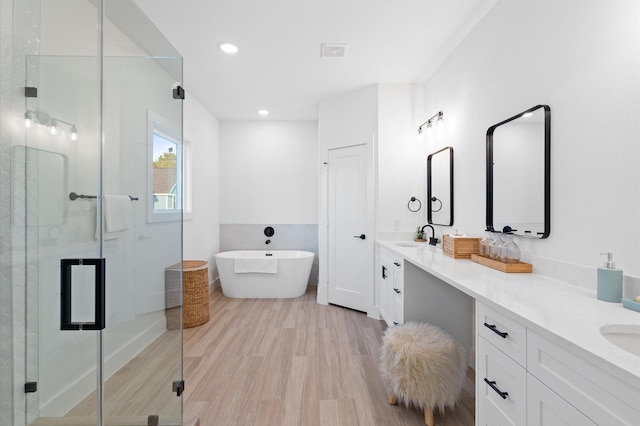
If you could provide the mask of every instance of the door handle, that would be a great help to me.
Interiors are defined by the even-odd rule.
[[[357,238],[358,238],[362,240],[365,240],[366,239],[366,235],[364,234],[360,234],[359,236],[357,235],[352,237]]]
[[[61,259],[61,297],[60,301],[61,311],[61,321],[60,330],[101,330],[105,328],[105,280],[106,260],[103,258],[94,258],[92,259]],[[94,280],[94,292],[95,296],[94,307],[94,322],[72,322],[72,265],[89,265],[95,267]]]
[[[496,381],[490,381],[486,378],[484,378],[484,382],[488,384],[497,394],[504,399],[507,399],[508,394],[509,396],[508,392],[504,392],[499,389],[496,385]]]

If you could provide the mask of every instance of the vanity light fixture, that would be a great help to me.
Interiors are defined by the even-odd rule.
[[[48,127],[49,133],[52,135],[58,135],[61,125],[66,125],[69,129],[69,136],[72,141],[78,141],[78,132],[75,124],[50,116],[46,111],[35,111],[27,110],[24,115],[24,125],[26,129],[32,128],[34,123],[35,123]]]
[[[423,128],[426,124],[427,129],[432,127],[434,120],[436,124],[442,120],[443,118],[443,113],[444,112],[440,111],[428,119],[423,123],[419,126],[418,131],[419,136],[421,137],[423,132]]]
[[[531,112],[526,112],[522,114],[522,117],[525,118],[531,117],[534,114]]]
[[[225,42],[220,42],[218,45],[221,51],[223,51],[223,52],[231,55],[237,53],[239,50],[237,46],[231,43]]]
[[[269,111],[264,109],[262,109],[258,111],[258,114],[262,116],[265,116],[269,115]]]

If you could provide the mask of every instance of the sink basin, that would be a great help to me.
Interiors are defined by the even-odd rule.
[[[600,328],[600,334],[610,342],[620,348],[637,356],[640,356],[640,325],[624,324],[613,324],[609,325],[606,325]]]
[[[401,247],[420,247],[421,243],[407,242],[396,242],[395,245]]]

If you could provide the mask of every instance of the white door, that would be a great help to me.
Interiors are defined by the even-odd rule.
[[[367,209],[367,159],[366,144],[351,147],[329,150],[328,175],[328,265],[329,272],[328,302],[334,304],[365,312],[368,307],[368,299],[372,291],[373,247],[373,235],[367,235],[369,227]]]

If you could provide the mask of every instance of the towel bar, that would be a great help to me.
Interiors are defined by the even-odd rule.
[[[78,194],[72,191],[69,195],[69,199],[73,201],[77,199],[95,199],[98,197],[95,195],[90,195]],[[128,195],[131,201],[138,201],[139,199],[138,197],[134,197],[130,195]]]

